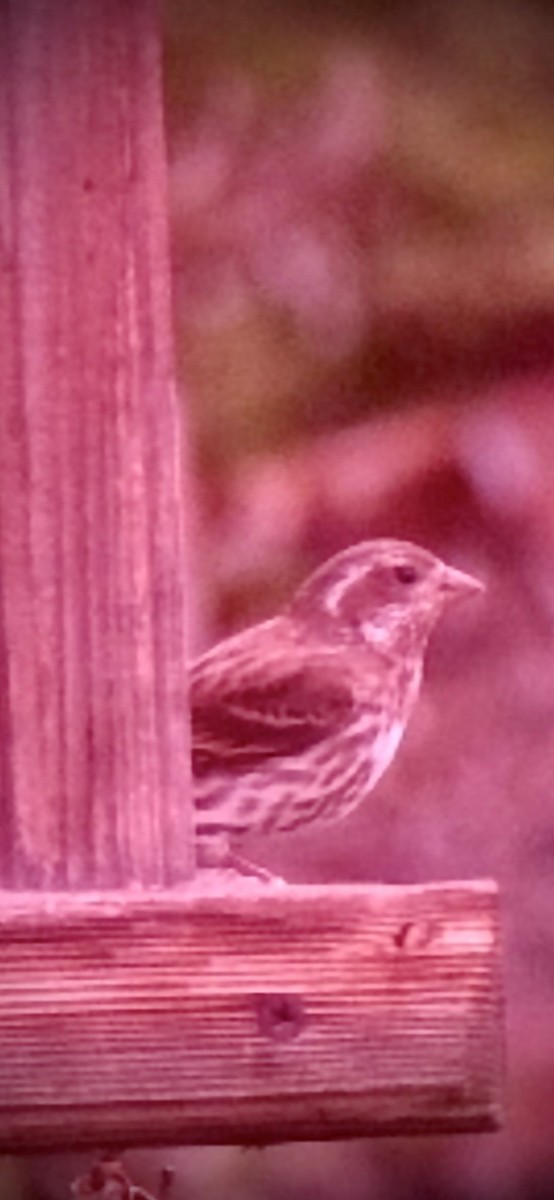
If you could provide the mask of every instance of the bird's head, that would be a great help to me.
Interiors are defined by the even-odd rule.
[[[289,610],[293,616],[315,623],[322,634],[344,641],[363,643],[385,650],[423,649],[434,626],[447,604],[482,591],[484,586],[471,576],[447,565],[431,553],[410,543],[385,539],[360,543],[340,553],[320,567],[297,591]]]

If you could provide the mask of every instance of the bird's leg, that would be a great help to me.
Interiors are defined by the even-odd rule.
[[[252,876],[266,883],[274,883],[283,884],[286,882],[282,878],[262,867],[249,861],[237,853],[229,847],[227,856],[226,865],[240,874],[248,876]]]
[[[215,836],[208,841],[199,839],[197,843],[197,864],[200,869],[214,869],[231,870],[243,876],[254,877],[266,883],[281,884],[285,882],[278,876],[239,855],[230,845],[228,839]]]

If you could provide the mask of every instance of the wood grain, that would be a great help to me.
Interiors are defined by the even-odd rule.
[[[173,891],[46,896],[4,893],[0,900],[0,1150],[59,1146],[210,1142],[262,1143],[298,1138],[324,1138],[385,1133],[492,1129],[501,1121],[502,1029],[495,885],[484,882],[411,887],[276,888],[252,883],[211,894],[200,879],[193,886]]]
[[[0,883],[15,887],[115,887],[132,881],[169,885],[191,875],[192,843],[187,802],[188,759],[183,614],[183,508],[179,421],[173,386],[167,238],[165,154],[162,121],[157,0],[10,0],[0,6],[0,326],[0,582]]]

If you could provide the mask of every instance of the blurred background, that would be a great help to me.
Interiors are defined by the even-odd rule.
[[[295,881],[411,881],[494,876],[502,888],[509,1040],[508,1125],[503,1134],[300,1146],[245,1152],[228,1148],[128,1155],[133,1180],[154,1190],[161,1162],[174,1163],[173,1200],[366,1200],[553,1200],[554,1185],[554,411],[554,7],[546,0],[208,0],[195,8],[179,0],[166,3],[166,91],[177,361],[190,444],[195,505],[193,567],[197,588],[191,628],[195,650],[274,611],[302,577],[333,552],[375,534],[415,539],[488,582],[487,599],[454,612],[437,633],[429,656],[426,688],[401,753],[370,803],[333,829],[248,847],[251,856]],[[62,1165],[37,1160],[23,1190],[40,1200],[62,1197],[88,1159],[75,1156]],[[14,1163],[13,1196],[22,1182]]]

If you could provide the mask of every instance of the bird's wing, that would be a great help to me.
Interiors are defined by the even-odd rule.
[[[223,643],[219,664],[217,651],[205,661],[201,659],[192,669],[190,685],[193,773],[197,778],[215,772],[240,772],[249,770],[274,757],[293,757],[309,749],[347,724],[354,708],[354,697],[351,684],[328,654],[302,654],[298,649],[291,655],[252,657],[233,670],[231,660],[225,670]]]

